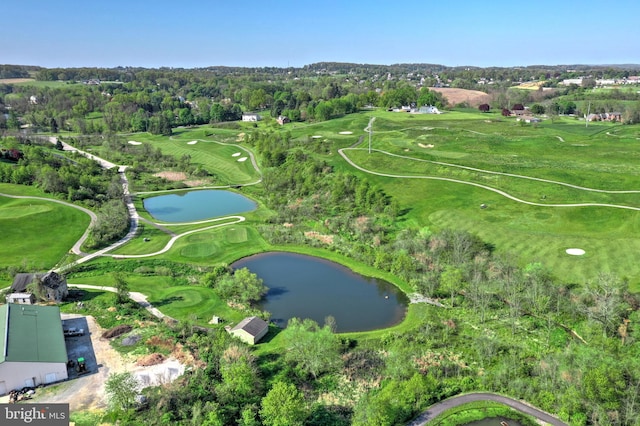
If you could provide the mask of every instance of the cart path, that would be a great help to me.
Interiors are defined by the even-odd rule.
[[[508,406],[513,409],[536,418],[548,424],[556,426],[568,426],[568,425],[550,414],[543,411],[524,402],[500,395],[491,393],[471,393],[453,397],[435,404],[410,423],[407,426],[420,426],[425,425],[439,415],[450,409],[466,403],[478,401],[494,401]]]
[[[82,257],[68,264],[52,269],[56,272],[63,272],[72,267],[100,256],[110,256],[116,258],[141,258],[155,256],[167,252],[179,238],[187,235],[241,222],[246,219],[242,216],[230,216],[201,221],[182,223],[156,223],[140,217],[133,202],[133,195],[129,189],[129,183],[125,173],[128,166],[115,164],[92,154],[78,149],[64,142],[60,141],[65,151],[75,152],[97,162],[104,168],[111,169],[117,167],[123,189],[123,196],[128,212],[130,227],[128,233],[120,240],[96,252],[88,254],[81,251],[81,247],[88,237],[91,229],[97,220],[96,214],[85,208],[69,203],[58,200],[37,197],[19,196],[6,196],[17,198],[36,198],[53,201],[80,209],[90,215],[91,221],[89,226],[80,240],[72,247],[72,252]],[[138,255],[117,255],[107,254],[128,242],[136,236],[141,219],[171,236],[169,242],[160,250],[153,253]],[[220,221],[225,222],[178,234],[167,229],[166,226],[194,225]],[[255,169],[260,175],[258,181],[242,185],[228,185],[221,187],[211,187],[214,188],[229,188],[235,186],[255,185],[262,181],[262,176],[256,160],[253,153],[242,147],[238,147],[247,152]],[[57,144],[59,140],[55,137],[49,137],[49,141],[53,144]],[[190,190],[203,188],[187,188]]]
[[[353,167],[366,173],[386,177],[410,179],[424,179],[445,181],[473,186],[496,193],[514,201],[529,205],[544,207],[607,207],[640,211],[640,207],[602,203],[578,203],[556,204],[540,203],[523,200],[516,197],[506,192],[487,185],[457,179],[442,177],[414,175],[399,175],[387,173],[383,173],[369,170],[357,164],[347,157],[343,151],[353,149],[363,150],[359,148],[343,148],[338,151],[343,158]],[[565,183],[536,178],[487,171],[487,173],[499,174],[558,184],[588,191],[614,193],[640,193],[640,190],[618,191],[613,191],[593,189],[581,187]],[[417,160],[409,157],[393,154],[378,150],[372,150],[394,156]],[[433,162],[429,160],[418,160],[437,164],[448,165],[445,163]],[[463,166],[455,166],[473,170],[484,171],[480,169],[475,169]]]
[[[0,193],[0,196],[11,198],[22,199],[33,199],[45,201],[53,202],[77,209],[89,215],[90,219],[90,223],[86,230],[77,242],[73,246],[71,250],[75,254],[82,254],[81,247],[89,236],[91,229],[97,221],[97,215],[92,211],[84,207],[68,202],[52,198],[41,197],[35,196],[22,196]]]
[[[147,300],[147,296],[141,293],[137,292],[133,292],[129,291],[128,294],[129,298],[138,303],[142,307],[144,308],[157,318],[162,319],[166,317],[175,321],[177,320],[167,316],[160,311],[156,308],[151,305]],[[117,293],[117,289],[115,287],[105,286],[101,286],[82,284],[75,284],[69,283],[68,286],[71,287],[89,289],[99,290]]]
[[[385,155],[421,162],[469,170],[489,174],[507,176],[516,178],[536,181],[564,186],[580,190],[612,194],[633,194],[640,193],[640,190],[607,190],[584,187],[563,182],[546,179],[527,176],[481,169],[456,164],[416,158],[398,154],[394,154],[383,150],[375,149],[371,150]],[[357,168],[368,173],[384,176],[394,177],[417,178],[428,178],[425,176],[398,176],[370,171],[359,166],[349,159],[343,151],[350,150],[363,150],[363,148],[356,148],[350,147],[338,150],[340,154],[348,163]],[[431,177],[434,179],[451,180],[447,178]],[[453,180],[459,182],[466,182],[464,181]],[[483,186],[479,184],[477,186]]]

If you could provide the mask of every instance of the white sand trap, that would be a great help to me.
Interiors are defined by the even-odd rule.
[[[128,141],[129,144],[134,145],[142,145],[142,142],[134,141]]]
[[[246,161],[248,157],[242,157],[237,160],[238,162],[242,162]]]
[[[313,135],[312,138],[317,139],[322,138],[322,136],[320,135]]]
[[[354,133],[351,131],[342,131],[340,132],[339,133],[339,134],[344,135],[349,135]]]
[[[566,250],[566,252],[567,254],[576,256],[580,256],[585,254],[585,252],[583,249],[575,248],[570,248]]]
[[[199,141],[195,140],[193,141],[188,142],[186,143],[190,145],[194,145]]]
[[[235,152],[237,153],[232,154],[232,157],[237,157],[241,155],[241,153],[239,152]]]

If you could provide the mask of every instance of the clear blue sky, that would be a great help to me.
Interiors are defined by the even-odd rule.
[[[433,63],[451,66],[495,66],[640,63],[640,0],[619,0],[614,2],[559,0],[460,0],[456,1],[404,0],[332,0],[298,1],[208,0],[156,1],[118,0],[86,1],[6,0],[0,7],[0,64],[38,65],[48,67],[104,67],[125,66],[194,68],[217,65],[236,66],[301,66],[321,61],[378,64],[411,63]]]

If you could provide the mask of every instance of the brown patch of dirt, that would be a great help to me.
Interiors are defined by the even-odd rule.
[[[163,172],[156,173],[152,176],[164,178],[169,181],[183,181],[187,179],[187,177],[186,173],[182,172],[167,171],[163,171]]]
[[[167,350],[172,350],[174,347],[174,342],[168,339],[163,339],[158,336],[153,336],[146,341],[146,345]]]
[[[165,356],[159,353],[153,353],[142,357],[136,362],[136,366],[149,366],[161,364],[166,359]]]
[[[333,236],[329,235],[324,235],[319,233],[315,231],[308,231],[304,233],[305,237],[312,239],[315,239],[322,242],[326,244],[332,244],[333,242]]]
[[[237,136],[237,137],[236,141],[240,142],[243,141],[245,137],[245,133],[239,133]]]
[[[0,79],[0,84],[9,84],[18,83],[31,82],[36,80],[32,78],[7,78],[5,79]]]
[[[119,336],[123,334],[127,333],[132,330],[132,326],[128,325],[119,325],[117,326],[112,328],[102,333],[102,338],[108,339]]]
[[[491,97],[486,93],[480,91],[455,88],[432,88],[434,87],[428,89],[434,91],[441,93],[447,99],[449,106],[454,106],[461,103],[466,102],[472,107],[476,107],[484,103],[488,103]]]

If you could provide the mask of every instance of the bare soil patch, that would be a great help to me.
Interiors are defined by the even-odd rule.
[[[54,385],[48,386],[38,390],[31,402],[46,403],[69,403],[71,411],[85,411],[102,410],[107,407],[107,399],[105,391],[105,384],[110,374],[128,371],[132,373],[143,386],[158,386],[173,380],[183,373],[185,364],[196,364],[194,359],[182,349],[181,345],[176,345],[170,357],[157,354],[151,354],[139,360],[131,356],[124,356],[111,347],[109,340],[101,337],[106,330],[102,329],[91,316],[84,317],[79,315],[65,314],[63,318],[85,318],[94,355],[89,355],[89,359],[96,359],[91,363],[86,363],[90,370],[88,374]]]
[[[490,95],[480,91],[455,88],[432,88],[429,89],[443,94],[447,99],[449,105],[454,106],[461,103],[466,102],[472,107],[476,107],[484,103],[488,103],[490,100]]]
[[[312,239],[314,239],[320,241],[325,244],[332,244],[333,242],[333,236],[329,235],[324,235],[319,233],[315,231],[308,231],[304,233],[305,237]]]
[[[35,81],[35,79],[31,78],[8,78],[4,79],[0,79],[0,84],[8,84],[21,83]]]
[[[164,172],[155,173],[154,176],[156,177],[160,177],[170,181],[182,181],[187,179],[187,175],[183,172],[163,171]]]

